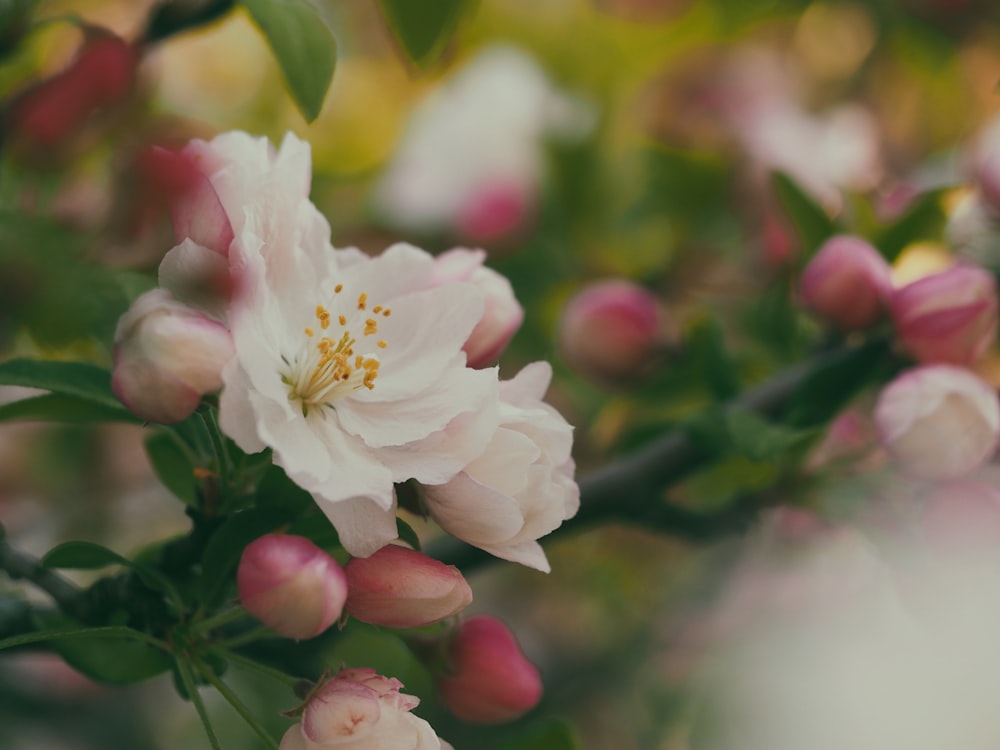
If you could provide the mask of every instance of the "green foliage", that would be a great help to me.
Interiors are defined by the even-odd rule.
[[[117,637],[102,633],[87,634],[80,623],[64,615],[48,612],[35,613],[36,624],[41,628],[57,630],[82,629],[72,638],[55,638],[49,642],[51,647],[73,668],[97,682],[114,685],[127,685],[137,683],[158,675],[170,669],[173,661],[165,652],[126,634]],[[128,629],[122,628],[124,634]]]
[[[48,552],[42,559],[42,565],[49,568],[82,570],[99,569],[110,565],[121,564],[127,565],[128,561],[113,551],[95,543],[80,541],[71,541],[59,545]]]
[[[194,506],[198,498],[196,481],[194,475],[195,467],[192,463],[190,453],[184,450],[173,436],[165,432],[157,432],[148,436],[145,441],[146,451],[157,477],[173,494],[189,506]]]
[[[307,121],[314,121],[319,114],[332,79],[336,63],[336,39],[317,9],[307,0],[240,0],[266,38],[283,72],[290,91],[300,111]]]
[[[572,725],[565,720],[554,718],[547,718],[533,723],[526,726],[501,746],[501,750],[579,750],[582,746]]]
[[[120,408],[121,404],[111,391],[111,373],[97,366],[80,362],[69,362],[23,359],[13,359],[0,363],[0,385],[12,385],[39,388],[63,395],[74,396],[93,403]]]
[[[407,56],[418,65],[423,66],[433,59],[453,32],[466,9],[471,4],[471,0],[436,0],[429,2],[422,0],[378,0],[382,12],[393,35]]]
[[[47,421],[71,423],[122,422],[138,423],[140,419],[122,407],[113,407],[76,397],[57,394],[46,394],[0,405],[0,422],[21,421]]]
[[[397,516],[396,520],[397,532],[400,540],[405,542],[411,546],[416,550],[420,550],[421,546],[419,538],[414,529],[405,521],[401,518]]]
[[[781,204],[797,231],[807,258],[811,256],[825,240],[838,232],[838,228],[819,204],[796,184],[794,180],[784,173],[776,171],[773,175],[773,183],[775,191]]]
[[[942,205],[942,195],[945,190],[935,190],[920,194],[898,219],[878,233],[874,240],[875,246],[889,262],[894,261],[905,247],[912,243],[941,235],[947,218]]]

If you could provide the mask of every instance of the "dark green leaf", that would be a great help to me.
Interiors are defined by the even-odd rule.
[[[275,507],[249,509],[231,516],[217,529],[208,542],[202,557],[202,574],[199,587],[201,601],[210,608],[216,606],[224,595],[228,585],[232,583],[235,569],[245,547],[259,537],[275,531],[292,520],[293,516],[288,509]]]
[[[188,455],[169,434],[160,432],[149,435],[145,442],[146,450],[155,473],[164,486],[187,505],[194,506],[197,501],[196,481],[194,475],[194,467]]]
[[[718,400],[726,400],[738,394],[740,387],[737,367],[727,351],[724,333],[718,321],[709,318],[700,322],[693,327],[686,341],[686,348],[699,365],[700,374]]]
[[[17,421],[55,421],[68,423],[121,422],[139,423],[140,419],[122,407],[117,408],[77,397],[57,394],[47,394],[0,405],[0,422]]]
[[[454,31],[463,13],[470,4],[470,0],[434,0],[430,2],[423,0],[378,0],[383,14],[393,35],[409,58],[418,65],[423,65],[431,61]]]
[[[873,382],[881,375],[888,375],[887,369],[892,367],[885,341],[876,340],[846,352],[835,358],[819,365],[802,383],[793,395],[784,422],[791,426],[802,428],[821,426],[831,419],[849,403],[864,387]]]
[[[897,221],[883,230],[875,239],[874,244],[887,260],[892,262],[907,245],[919,241],[939,237],[946,221],[946,215],[941,201],[943,190],[925,192],[917,197]]]
[[[261,29],[282,69],[290,91],[299,109],[308,122],[314,121],[319,114],[332,79],[336,62],[336,40],[319,12],[308,0],[241,0],[256,24]]]
[[[421,547],[419,538],[414,529],[405,521],[397,516],[396,521],[398,537],[416,550],[420,551]]]
[[[127,637],[81,636],[70,639],[54,639],[48,643],[70,666],[95,681],[115,685],[128,685],[148,679],[164,672],[171,667],[172,661],[166,653],[147,644]],[[56,613],[39,613],[35,615],[39,626],[49,629],[81,628],[81,624],[72,619]]]
[[[76,569],[96,569],[116,564],[129,565],[128,561],[116,553],[98,544],[80,541],[74,541],[61,544],[49,551],[41,560],[42,565],[49,568]]]
[[[780,202],[797,230],[805,252],[805,258],[811,257],[823,242],[838,231],[836,224],[828,217],[824,210],[787,175],[776,171],[773,175],[773,183]]]
[[[314,504],[310,510],[296,518],[287,529],[287,533],[306,537],[322,549],[331,550],[339,546],[339,536],[327,517]]]
[[[502,745],[502,750],[578,750],[581,746],[579,739],[572,725],[565,720],[554,718],[547,718],[530,724],[516,735]]]
[[[0,363],[0,385],[11,385],[33,387],[64,395],[74,396],[95,403],[121,409],[123,404],[111,392],[111,375],[109,371],[95,365],[79,362],[21,359],[13,359]]]

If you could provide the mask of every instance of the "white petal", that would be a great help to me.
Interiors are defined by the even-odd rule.
[[[334,502],[320,501],[318,505],[337,530],[341,545],[352,555],[358,557],[367,557],[397,538],[395,503],[387,510],[374,500],[367,497],[356,497]]]
[[[513,499],[477,482],[463,472],[446,484],[422,487],[422,494],[430,514],[442,529],[456,537],[477,546],[503,542],[511,538],[521,530],[524,520],[519,504]]]
[[[502,559],[521,564],[546,573],[551,571],[550,565],[541,546],[535,541],[528,541],[508,546],[478,545],[484,550]]]

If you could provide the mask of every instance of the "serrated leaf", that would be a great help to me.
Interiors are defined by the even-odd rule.
[[[422,66],[428,63],[441,49],[456,27],[463,13],[470,4],[470,0],[436,0],[429,2],[422,0],[377,0],[391,32],[409,58],[418,65]]]
[[[197,501],[197,487],[194,475],[194,467],[189,457],[170,435],[161,432],[149,435],[145,442],[146,451],[156,475],[166,488],[188,506],[194,506]]]
[[[0,422],[21,421],[54,421],[68,423],[117,422],[140,423],[139,418],[122,407],[116,408],[77,397],[58,394],[45,394],[0,405]]]
[[[319,115],[333,76],[336,62],[336,40],[319,12],[308,0],[240,0],[266,38],[281,68],[293,99],[307,121],[312,122]]]
[[[122,404],[111,391],[111,373],[105,369],[88,363],[25,359],[12,359],[0,363],[0,385],[10,385],[32,387],[63,395],[74,396],[84,400],[118,409],[122,409]]]
[[[837,226],[827,215],[823,209],[813,198],[803,191],[795,181],[783,172],[774,172],[773,177],[773,184],[779,200],[796,229],[803,246],[805,258],[811,257],[824,241],[838,232]]]
[[[95,543],[80,541],[73,541],[58,545],[43,556],[41,563],[44,567],[51,568],[86,570],[97,569],[117,564],[129,566],[129,561],[111,550]]]
[[[48,643],[70,666],[90,678],[100,683],[116,685],[128,685],[143,681],[166,671],[172,666],[172,660],[166,653],[147,644],[127,637],[116,638],[112,637],[79,635],[70,639],[53,639]],[[35,614],[36,624],[47,629],[81,628],[83,624],[58,613],[41,612]]]
[[[554,718],[549,718],[534,722],[526,727],[513,738],[505,742],[502,746],[502,750],[577,750],[581,747],[579,739],[572,725],[565,720]]]
[[[214,532],[205,548],[201,561],[202,574],[199,584],[200,600],[210,608],[218,604],[228,584],[232,582],[235,569],[246,545],[263,535],[273,532],[293,519],[288,509],[274,507],[254,508],[232,515]]]

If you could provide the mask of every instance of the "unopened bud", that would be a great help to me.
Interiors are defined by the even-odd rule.
[[[457,217],[457,229],[460,236],[470,242],[489,246],[494,243],[510,238],[525,226],[531,214],[534,197],[530,187],[521,184],[500,182],[483,187],[467,198]]]
[[[203,395],[218,390],[222,385],[221,370],[234,352],[231,334],[222,324],[177,301],[165,290],[155,289],[140,296],[119,321],[115,334],[114,367],[111,390],[135,414],[147,421],[167,424],[181,421],[193,413]]]
[[[447,565],[416,551],[396,545],[388,545],[366,558],[353,558],[345,567],[348,585],[347,612],[354,618],[370,624],[393,628],[413,628],[437,622],[462,610],[472,601],[472,591],[459,570],[454,566]]]
[[[468,620],[461,625],[449,648],[450,672],[438,678],[438,690],[443,702],[451,712],[465,721],[481,724],[497,724],[515,720],[537,705],[542,695],[542,683],[536,667],[526,659],[509,629],[499,621],[489,616],[478,616]]]
[[[1000,403],[995,392],[989,385],[967,370],[949,365],[929,365],[905,372],[882,391],[875,409],[875,419],[880,441],[904,472],[918,479],[939,480],[961,477],[976,469],[994,453],[1000,433]]]
[[[992,275],[983,269],[970,266],[956,266],[947,270],[925,277],[896,290],[891,297],[891,310],[900,343],[913,357],[922,362],[941,362],[969,365],[977,361],[996,338],[998,321],[998,304],[996,283]]]
[[[455,248],[438,256],[435,260],[433,283],[440,284],[459,281],[473,283],[483,295],[485,304],[483,315],[471,333],[463,348],[466,353],[468,367],[481,368],[492,365],[499,357],[521,325],[524,315],[523,309],[516,299],[510,283],[507,278],[483,265],[486,255],[483,250],[472,250],[464,248]]]
[[[590,285],[570,300],[563,313],[559,333],[560,348],[567,362],[583,375],[604,382],[616,382],[633,380],[647,372],[665,343],[664,326],[658,299],[644,288],[626,280],[609,280]]]
[[[840,235],[826,241],[805,268],[799,285],[803,303],[823,318],[845,331],[863,330],[876,323],[883,314],[884,299],[890,288],[890,267],[875,248],[857,236]]]
[[[242,606],[264,624],[282,636],[295,639],[307,639],[319,635],[340,617],[348,593],[345,573],[333,558],[306,538],[288,534],[270,534],[259,538],[245,548],[237,572],[237,585]]]

